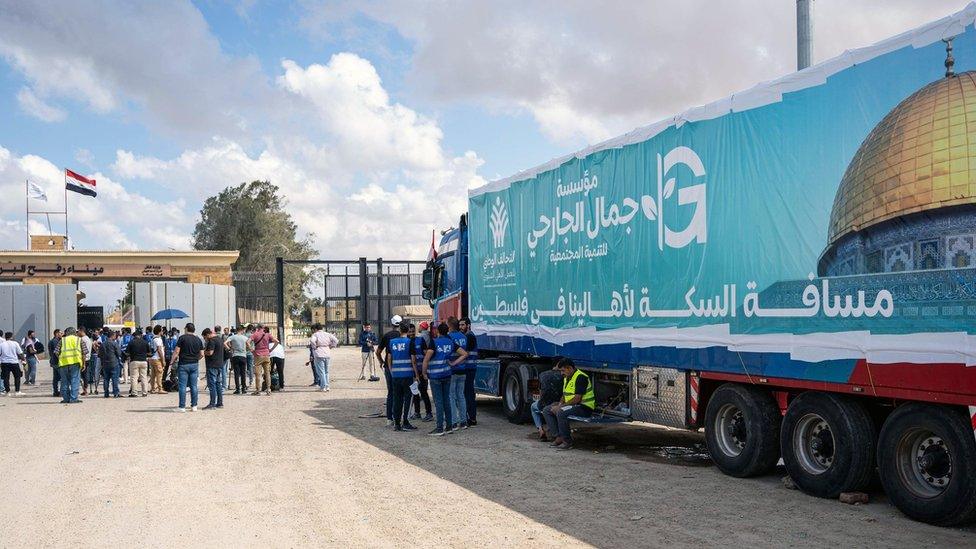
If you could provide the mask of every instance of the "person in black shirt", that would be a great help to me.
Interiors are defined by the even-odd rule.
[[[191,393],[191,411],[197,411],[198,393],[197,381],[199,372],[199,362],[204,353],[203,341],[195,334],[195,327],[193,323],[186,323],[185,333],[177,339],[173,355],[172,365],[177,372],[179,397],[179,403],[178,412],[186,412],[186,392],[188,385]]]
[[[542,413],[546,408],[559,401],[562,397],[562,392],[563,378],[562,374],[557,366],[553,366],[551,370],[542,371],[539,375],[539,380],[540,390],[538,400],[535,400],[531,406],[532,419],[538,431],[539,435],[541,441],[545,442],[549,441],[548,435],[545,422]]]
[[[386,404],[385,409],[389,427],[394,426],[393,412],[393,383],[391,374],[387,365],[386,356],[389,352],[388,348],[391,340],[399,337],[399,325],[403,320],[400,315],[394,315],[391,319],[391,324],[395,327],[383,335],[376,349],[376,355],[383,369],[387,390]]]
[[[130,390],[129,397],[136,397],[136,384],[139,383],[141,389],[140,393],[142,397],[147,396],[146,387],[146,381],[148,378],[148,357],[151,352],[150,346],[143,337],[141,329],[136,329],[133,339],[129,343],[127,349],[127,353],[129,364]]]
[[[220,378],[223,370],[224,360],[224,346],[221,336],[207,327],[203,332],[203,336],[206,342],[204,354],[205,354],[206,373],[210,400],[205,409],[209,409],[222,408],[222,391]]]

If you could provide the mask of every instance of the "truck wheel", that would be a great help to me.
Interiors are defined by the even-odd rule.
[[[843,492],[863,490],[871,480],[874,468],[875,428],[870,416],[860,403],[844,396],[817,392],[805,392],[798,396],[790,405],[783,419],[780,440],[782,457],[787,471],[797,486],[805,493],[824,498],[836,498]]]
[[[899,407],[888,416],[882,428],[878,443],[878,466],[882,484],[891,503],[912,519],[943,526],[960,525],[976,520],[976,440],[968,418],[956,410],[943,406],[910,403]]]
[[[526,383],[521,374],[517,364],[513,363],[506,368],[503,378],[502,389],[503,405],[505,414],[510,422],[518,424],[524,423],[531,420],[531,403],[526,400],[525,395]]]
[[[727,475],[738,477],[748,477],[765,473],[775,465],[779,457],[779,446],[780,414],[777,404],[767,392],[751,387],[735,384],[724,384],[713,393],[707,406],[705,422],[705,437],[710,456],[718,468]]]

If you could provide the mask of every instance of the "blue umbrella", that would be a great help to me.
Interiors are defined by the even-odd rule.
[[[189,318],[189,315],[182,311],[178,309],[166,309],[158,312],[150,319],[154,321],[159,320],[169,320],[174,319]]]

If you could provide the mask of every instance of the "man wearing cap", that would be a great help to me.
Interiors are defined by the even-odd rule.
[[[383,369],[387,388],[386,407],[386,416],[390,427],[394,426],[393,403],[393,383],[390,371],[387,365],[387,355],[389,352],[389,346],[391,341],[399,336],[399,326],[403,319],[400,315],[394,315],[391,319],[391,323],[394,328],[383,335],[376,349],[376,355]]]

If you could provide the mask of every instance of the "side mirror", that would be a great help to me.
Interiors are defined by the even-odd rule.
[[[423,271],[422,276],[422,284],[423,288],[428,289],[432,288],[433,280],[433,267],[428,267]]]

